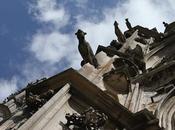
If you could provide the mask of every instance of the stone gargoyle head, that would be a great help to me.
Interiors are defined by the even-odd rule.
[[[84,38],[87,33],[81,30],[81,29],[77,29],[79,30],[74,34],[78,36],[77,37],[80,41],[80,39],[84,39]]]

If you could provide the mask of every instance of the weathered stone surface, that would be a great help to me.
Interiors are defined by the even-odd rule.
[[[168,130],[175,130],[175,102],[174,83],[175,85],[174,55],[175,45],[173,44],[175,39],[174,23],[168,24],[165,23],[166,29],[165,33],[160,33],[154,29],[150,29],[139,26],[131,26],[128,20],[126,20],[128,28],[124,37],[118,26],[117,22],[115,22],[115,32],[118,38],[119,44],[115,39],[108,47],[99,46],[95,56],[86,41],[84,37],[85,33],[79,30],[77,33],[77,37],[83,46],[79,49],[83,59],[84,59],[83,66],[79,71],[77,71],[71,68],[47,79],[39,80],[30,84],[24,89],[12,95],[5,100],[3,105],[7,108],[11,114],[6,121],[1,123],[0,130],[51,130],[61,130],[66,122],[65,113],[75,113],[79,114],[91,106],[101,111],[107,115],[108,119],[104,128],[106,130],[127,129],[125,130],[161,130],[161,126]],[[93,59],[96,59],[95,63]]]

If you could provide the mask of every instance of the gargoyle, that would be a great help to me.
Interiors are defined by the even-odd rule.
[[[78,48],[81,55],[83,59],[83,61],[82,65],[87,64],[85,63],[90,63],[92,65],[96,68],[98,67],[98,64],[94,54],[89,44],[85,39],[85,37],[86,33],[79,29],[75,34],[75,36],[76,34],[79,41],[79,43]]]

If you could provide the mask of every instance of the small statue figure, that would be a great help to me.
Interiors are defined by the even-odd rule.
[[[118,25],[117,21],[115,21],[114,24],[115,29],[115,33],[118,38],[118,41],[121,43],[125,43],[126,39],[125,37],[119,28]]]
[[[94,54],[89,44],[85,39],[85,37],[86,33],[79,29],[78,30],[75,34],[75,36],[76,34],[79,41],[79,43],[78,48],[81,55],[84,61],[85,62],[81,65],[88,63],[89,63],[95,67],[96,69],[98,66],[98,64]]]
[[[168,23],[164,22],[163,21],[164,27],[167,27],[168,25]]]
[[[125,18],[127,28],[130,30],[132,29],[131,23],[129,21],[127,17],[126,20]]]

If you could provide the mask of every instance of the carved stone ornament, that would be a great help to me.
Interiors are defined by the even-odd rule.
[[[63,130],[101,130],[105,124],[107,119],[109,118],[103,113],[90,107],[90,108],[84,111],[83,113],[79,114],[75,113],[71,114],[67,113],[65,117],[67,119],[67,123],[65,124],[61,122],[60,123],[61,126],[62,124]]]

